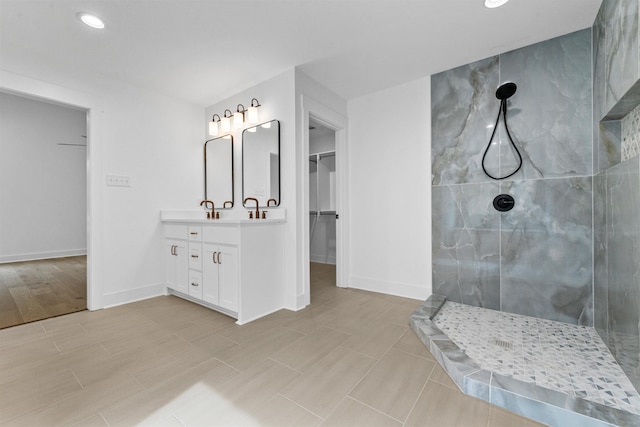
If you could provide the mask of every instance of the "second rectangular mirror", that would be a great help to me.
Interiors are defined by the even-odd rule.
[[[245,203],[247,198],[256,199],[259,207],[276,206],[280,205],[280,161],[279,157],[280,139],[279,120],[273,120],[244,130],[242,134],[243,178],[243,205],[247,207],[255,207],[255,202],[251,200]]]
[[[228,208],[232,208],[234,204],[234,182],[233,159],[233,137],[228,135],[206,141],[204,150],[205,164],[205,199],[213,201],[216,209]]]

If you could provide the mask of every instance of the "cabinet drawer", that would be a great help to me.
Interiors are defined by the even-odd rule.
[[[189,268],[197,270],[201,270],[202,268],[201,243],[189,243]]]
[[[198,241],[198,242],[202,240],[202,227],[198,226],[190,226],[188,227],[189,239],[191,241]]]
[[[190,242],[189,247],[189,268],[196,270],[202,270],[202,245],[199,243],[194,244]]]
[[[200,272],[189,270],[189,289],[188,291],[189,295],[195,298],[202,299],[202,275]]]
[[[169,239],[187,239],[188,233],[188,229],[187,225],[165,224],[164,229],[165,237]]]
[[[209,242],[222,244],[226,244],[237,245],[239,242],[239,235],[237,227],[229,226],[230,227],[217,225],[215,226],[208,226],[203,228],[204,240],[205,242]]]

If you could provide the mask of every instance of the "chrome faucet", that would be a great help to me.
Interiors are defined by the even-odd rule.
[[[209,208],[209,204],[211,204],[211,212],[207,212],[207,219],[215,219],[215,206],[213,201],[209,200],[202,200],[200,204],[200,206],[201,206],[205,205],[205,209],[207,209]]]
[[[243,203],[246,205],[247,203],[247,201],[251,200],[255,201],[256,208],[255,213],[255,218],[258,219],[259,219],[260,212],[259,211],[259,203],[257,199],[252,197],[249,197],[245,198]],[[251,211],[250,213],[250,219],[251,217]]]

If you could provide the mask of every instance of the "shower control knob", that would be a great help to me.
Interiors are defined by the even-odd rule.
[[[493,203],[494,208],[500,212],[506,212],[510,210],[514,207],[515,203],[514,199],[511,195],[507,194],[500,194],[494,198]]]

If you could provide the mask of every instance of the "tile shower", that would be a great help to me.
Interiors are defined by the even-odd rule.
[[[593,27],[476,62],[432,76],[432,142],[433,294],[445,296],[449,301],[595,329],[634,387],[640,390],[640,167],[640,55],[638,26],[639,0],[604,1]],[[514,81],[519,89],[509,101],[509,129],[522,153],[523,167],[518,173],[503,182],[489,179],[481,169],[482,154],[491,135],[499,104],[494,94],[499,84]],[[506,175],[517,166],[503,129],[500,125],[497,140],[487,155],[487,169]],[[514,195],[515,209],[499,214],[492,206],[493,197],[503,193]]]

